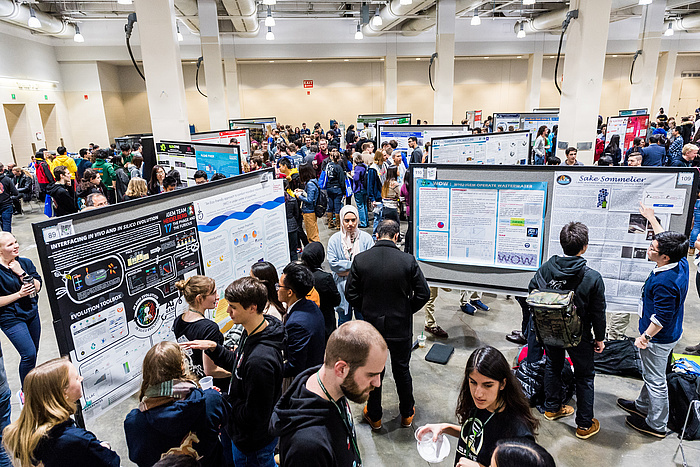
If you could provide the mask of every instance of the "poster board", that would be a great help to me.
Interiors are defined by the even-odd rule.
[[[422,150],[426,143],[437,137],[468,134],[470,130],[467,125],[379,125],[377,134],[378,134],[377,146],[379,149],[384,141],[396,140],[398,144],[396,151],[400,151],[402,155],[408,157],[411,151],[408,145],[408,138],[412,136],[416,136],[418,145]]]
[[[266,137],[268,133],[268,129],[264,123],[245,123],[235,122],[229,121],[230,129],[232,130],[237,129],[241,129],[245,128],[249,129],[249,141],[252,143],[254,141],[261,143],[266,140]]]
[[[157,164],[163,166],[167,174],[171,170],[176,169],[180,174],[181,180],[188,186],[192,186],[196,184],[194,180],[194,174],[197,170],[197,162],[195,148],[191,143],[167,142],[157,142],[156,149]]]
[[[384,121],[396,119],[402,119],[404,122],[407,117],[408,121],[408,124],[410,124],[412,116],[410,113],[398,113],[394,114],[366,114],[358,115],[356,125],[357,130],[365,137],[370,140],[375,140],[377,134],[377,130],[376,126],[378,121]]]
[[[239,129],[212,131],[208,132],[192,133],[191,136],[191,141],[195,142],[221,144],[231,144],[233,139],[233,144],[240,146],[241,155],[244,160],[249,161],[251,156],[250,149],[250,129],[244,128]]]
[[[619,116],[632,116],[649,115],[649,113],[648,108],[640,108],[642,109],[637,109],[619,110]]]
[[[558,237],[561,226],[570,221],[581,221],[589,227],[589,247],[584,257],[603,276],[610,311],[636,312],[641,284],[653,265],[641,255],[651,241],[647,239],[648,228],[637,217],[639,200],[652,203],[670,190],[681,207],[676,215],[657,207],[657,215],[669,230],[689,233],[698,185],[694,170],[689,168],[613,167],[573,167],[562,170],[561,166],[507,166],[414,164],[409,168],[413,171],[412,184],[412,206],[416,206],[412,222],[416,257],[426,278],[432,284],[523,296],[532,277],[535,257],[523,255],[535,253],[537,245],[541,248],[540,263],[559,252]],[[455,248],[462,248],[462,255],[466,257],[466,249],[479,240],[485,243],[478,248],[511,256],[507,258],[497,256],[492,264],[483,259],[490,256],[477,250],[473,255],[485,264],[456,262],[450,258],[450,235],[454,232],[458,238]],[[546,189],[545,209],[541,231],[535,231],[539,206],[535,193]],[[500,205],[493,206],[494,195],[498,201],[502,193],[503,189],[510,205],[502,219]],[[511,242],[499,247],[498,228],[507,228]],[[429,203],[425,205],[425,191],[442,189],[442,197],[427,195]],[[457,195],[459,203],[452,203],[452,190],[461,190]],[[506,267],[508,262],[515,263],[517,257],[523,264]],[[521,190],[519,198],[510,194],[513,190]],[[422,221],[433,229],[421,229]],[[458,210],[445,209],[454,205]],[[457,229],[472,230],[465,233]],[[431,254],[426,256],[425,246]]]
[[[391,118],[378,120],[375,122],[376,126],[385,125],[411,125],[410,117],[405,116],[403,117]]]
[[[633,116],[628,116],[608,117],[606,122],[607,126],[605,138],[605,145],[609,143],[612,136],[616,134],[619,135],[621,148],[623,154],[633,146],[634,138],[639,137],[645,140],[649,123],[649,115],[635,115]]]
[[[544,125],[548,127],[550,131],[552,130],[555,125],[558,125],[559,119],[559,113],[534,112],[532,113],[520,113],[520,130],[531,130],[535,136],[540,126]]]
[[[471,129],[478,127],[481,127],[482,123],[482,110],[474,110],[472,111],[466,111],[465,113],[466,125]]]
[[[243,173],[239,146],[233,145],[206,143],[196,142],[192,143],[175,141],[162,141],[157,144],[159,164],[166,166],[168,170],[174,168],[180,172],[182,180],[187,180],[187,186],[195,186],[194,173],[198,170],[202,170],[207,173],[209,179],[216,173],[220,173],[228,177]]]
[[[438,164],[482,164],[499,165],[503,164],[520,165],[528,164],[530,160],[532,132],[528,131],[519,131],[515,132],[502,132],[482,134],[437,137],[432,139],[431,149],[429,161]]]
[[[509,131],[510,126],[515,130],[520,130],[520,113],[493,113],[493,131],[496,132],[499,127],[503,127],[503,131]]]
[[[175,281],[197,274],[212,273],[210,264],[217,261],[217,254],[226,253],[231,264],[251,263],[263,259],[270,261],[279,269],[289,262],[286,228],[283,185],[273,179],[274,170],[269,169],[249,174],[49,220],[32,225],[54,324],[60,354],[69,356],[83,378],[82,416],[87,424],[138,391],[140,385],[141,365],[146,352],[157,342],[174,339],[171,329],[174,318],[187,307],[174,286]],[[253,248],[243,250],[233,245],[247,233],[252,224],[257,230]],[[214,319],[224,329],[225,300],[220,300]],[[246,268],[240,266],[227,275],[216,275],[227,280],[241,277]],[[212,230],[212,219],[206,218],[215,211],[226,216],[215,221],[221,228]],[[220,298],[229,282],[222,279],[216,283]],[[217,242],[217,250],[210,248],[213,241]],[[251,194],[243,201],[243,193]]]

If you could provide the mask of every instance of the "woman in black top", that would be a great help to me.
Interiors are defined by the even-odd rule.
[[[609,144],[604,150],[603,155],[609,155],[612,159],[614,167],[620,165],[622,156],[620,146],[620,136],[616,134],[611,137]]]
[[[319,307],[324,317],[325,327],[325,337],[327,342],[330,335],[336,328],[336,318],[335,307],[339,305],[341,301],[341,297],[331,273],[322,270],[322,264],[325,258],[325,253],[323,245],[319,242],[310,242],[304,249],[301,255],[302,262],[311,270],[314,277],[314,287],[319,295],[320,303]]]
[[[492,455],[498,441],[507,438],[529,438],[534,440],[534,434],[539,422],[535,419],[519,384],[502,353],[493,347],[487,346],[474,351],[467,362],[464,379],[457,404],[456,414],[461,426],[447,423],[426,425],[419,430],[418,437],[427,432],[432,432],[434,441],[443,433],[458,437],[455,466],[460,467],[482,467],[490,465]]]
[[[94,193],[101,194],[106,196],[107,189],[101,179],[101,175],[95,170],[91,168],[84,169],[83,177],[79,185],[77,194],[82,200],[82,205],[89,195]]]
[[[204,312],[209,309],[216,309],[219,296],[214,279],[204,276],[193,276],[185,280],[178,281],[175,285],[184,297],[188,305],[187,311],[177,317],[173,325],[173,331],[177,339],[178,343],[182,343],[195,340],[208,340],[223,344],[224,338],[217,324],[205,317]],[[206,376],[213,376],[215,380],[215,385],[227,383],[225,379],[230,377],[230,372],[222,369],[213,363],[211,359],[200,350],[193,349],[186,351],[190,365],[190,371],[199,378]],[[223,379],[220,382],[215,379]]]
[[[163,192],[163,181],[166,175],[165,171],[163,167],[159,165],[155,165],[152,170],[150,178],[148,184],[148,195],[154,195]]]
[[[345,171],[340,164],[340,153],[336,150],[332,150],[324,168],[327,178],[327,183],[326,188],[328,200],[328,205],[327,212],[329,228],[340,229],[340,220],[338,217],[341,207],[343,198],[346,190],[345,185],[346,176]]]

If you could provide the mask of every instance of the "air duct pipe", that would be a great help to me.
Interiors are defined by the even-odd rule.
[[[403,16],[410,15],[422,10],[435,3],[435,0],[421,1],[415,1],[409,5],[401,5],[400,0],[392,0],[379,11],[379,15],[382,19],[382,26],[372,26],[371,21],[363,26],[362,31],[365,36],[378,36],[384,34],[398,24],[404,21]]]
[[[411,19],[402,24],[401,29],[402,35],[411,36],[417,35],[433,27],[436,23],[436,14],[437,8],[435,4],[432,7],[428,9],[422,17]],[[456,14],[459,16],[466,14],[483,5],[490,3],[490,0],[457,0],[456,5]]]
[[[198,5],[196,0],[175,0],[174,5],[176,12],[176,16],[183,16],[188,18],[181,18],[180,20],[192,33],[199,34],[198,10]]]
[[[257,8],[255,0],[222,0],[223,5],[230,16],[235,16],[236,18],[231,20],[236,35],[240,37],[256,37],[260,30],[259,22],[257,16]]]
[[[35,17],[41,22],[41,28],[29,28],[28,21],[30,17],[30,7],[26,4],[20,4],[10,0],[0,0],[0,20],[32,30],[41,33],[61,38],[72,38],[75,33],[75,29],[66,22],[43,12],[34,8]]]
[[[682,17],[665,22],[663,27],[663,31],[666,31],[669,27],[669,23],[674,31],[700,32],[700,14],[695,14]]]

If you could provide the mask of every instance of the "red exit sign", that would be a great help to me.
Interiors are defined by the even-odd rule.
[[[313,88],[313,80],[303,80],[303,88],[305,89],[309,89]]]

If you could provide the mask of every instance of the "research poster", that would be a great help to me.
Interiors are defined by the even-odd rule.
[[[379,125],[379,137],[378,141],[379,147],[385,141],[395,140],[398,144],[395,150],[401,152],[402,156],[408,157],[413,150],[409,148],[408,141],[409,137],[416,137],[418,147],[424,150],[426,143],[431,142],[433,138],[449,136],[464,135],[469,133],[468,126],[427,126],[423,127],[419,126],[415,126],[405,129],[396,128],[395,126],[386,126],[386,127]]]
[[[228,306],[223,293],[226,287],[236,279],[248,275],[252,264],[261,261],[268,261],[275,265],[279,273],[290,262],[289,245],[286,227],[286,214],[283,185],[282,180],[270,180],[260,184],[250,186],[200,200],[194,202],[205,274],[215,280],[220,299],[212,318],[224,332],[231,327],[229,316],[226,311]]]
[[[620,144],[623,154],[633,146],[634,138],[639,137],[645,140],[649,121],[649,115],[634,115],[630,116],[609,117],[607,120],[607,128],[605,138],[606,145],[609,143],[613,135],[617,134],[620,139]]]
[[[54,324],[58,339],[69,349],[70,358],[83,378],[83,395],[81,402],[86,423],[94,419],[136,392],[141,382],[141,365],[146,352],[159,341],[176,339],[171,330],[174,317],[183,311],[178,292],[174,285],[176,281],[202,272],[195,212],[191,203],[123,223],[107,225],[102,228],[75,234],[70,225],[46,227],[43,231],[48,268],[44,273],[47,284],[46,290],[58,307],[54,311]]]
[[[431,147],[431,162],[443,164],[479,164],[500,165],[504,164],[515,165],[525,165],[528,161],[530,146],[530,132],[516,132],[512,133],[481,134],[465,136],[433,139]]]
[[[241,155],[246,161],[250,161],[250,144],[249,129],[243,128],[243,129],[198,133],[191,134],[191,138],[192,142],[223,144],[227,145],[231,144],[240,146]]]
[[[639,212],[639,203],[643,201],[654,207],[656,215],[663,227],[668,228],[671,214],[684,212],[685,190],[677,189],[676,184],[679,174],[650,173],[638,172],[627,174],[608,174],[597,172],[556,172],[552,203],[548,255],[563,254],[559,239],[559,233],[564,225],[572,221],[581,222],[589,228],[589,246],[584,256],[589,266],[602,274],[605,283],[607,307],[610,312],[636,312],[643,284],[655,264],[647,259],[646,253],[654,232],[647,221]]]
[[[239,150],[237,146],[214,145],[195,145],[197,169],[202,170],[207,173],[209,180],[215,173],[221,173],[227,177],[241,174]]]
[[[530,114],[521,114],[520,119],[520,130],[530,130],[533,135],[533,139],[532,144],[533,144],[539,128],[543,125],[547,127],[552,132],[554,125],[558,125],[559,119],[558,113],[554,114],[534,113]]]
[[[504,131],[511,131],[520,129],[520,113],[495,113],[494,118],[493,129],[495,133],[500,126]],[[512,130],[510,129],[512,126]]]
[[[416,246],[416,257],[421,261],[496,267],[523,270],[536,270],[541,263],[547,182],[511,183],[431,180],[421,179],[417,181]]]
[[[189,186],[195,185],[194,174],[197,170],[197,161],[195,147],[189,144],[159,142],[156,145],[158,164],[165,168],[166,174],[173,169],[177,170],[180,174],[181,181]]]

